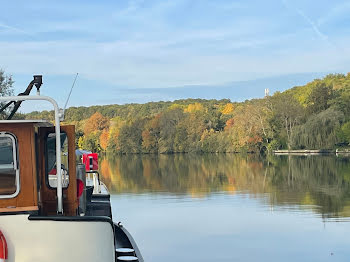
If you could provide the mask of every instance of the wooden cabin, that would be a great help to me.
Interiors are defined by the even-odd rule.
[[[55,183],[55,160],[56,154],[54,128],[50,122],[42,120],[15,120],[7,121],[0,121],[0,213],[6,213],[29,212],[41,215],[52,215],[57,213],[57,197],[56,192],[57,178]],[[74,126],[66,125],[68,126],[61,126],[62,163],[61,167],[64,173],[65,182],[63,182],[63,215],[68,216],[73,216],[77,214],[78,205],[76,171],[75,142],[75,131]]]

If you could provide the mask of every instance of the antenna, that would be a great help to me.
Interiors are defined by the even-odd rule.
[[[64,112],[66,108],[71,95],[73,89],[77,79],[78,75],[78,72],[76,75],[73,83],[68,96],[64,107],[63,109],[63,113]]]

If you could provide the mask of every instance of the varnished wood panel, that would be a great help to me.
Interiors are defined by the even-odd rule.
[[[38,210],[38,206],[27,206],[29,207],[24,207],[8,208],[0,208],[0,213],[3,212],[11,213],[12,212],[19,212],[32,211],[36,211]]]
[[[8,199],[0,199],[0,208],[15,207],[22,207],[37,206],[36,177],[36,166],[34,146],[34,127],[32,123],[10,124],[11,123],[5,124],[1,123],[0,126],[0,132],[7,132],[11,133],[16,136],[17,140],[18,152],[18,157],[20,173],[20,191],[18,195],[14,198]]]

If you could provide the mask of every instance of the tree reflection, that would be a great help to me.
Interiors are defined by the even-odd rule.
[[[203,197],[214,192],[226,192],[230,194],[243,193],[255,198],[260,198],[267,195],[271,205],[289,206],[294,205],[312,210],[326,218],[335,217],[350,217],[350,159],[331,156],[273,156],[263,157],[251,154],[244,155],[240,154],[204,154],[136,155],[115,156],[102,159],[100,169],[104,181],[112,193],[132,193],[161,192],[190,195],[194,197]]]

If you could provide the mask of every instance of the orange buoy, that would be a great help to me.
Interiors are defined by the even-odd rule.
[[[7,243],[5,237],[1,231],[0,232],[0,262],[4,262],[7,261],[8,256],[8,252]]]

